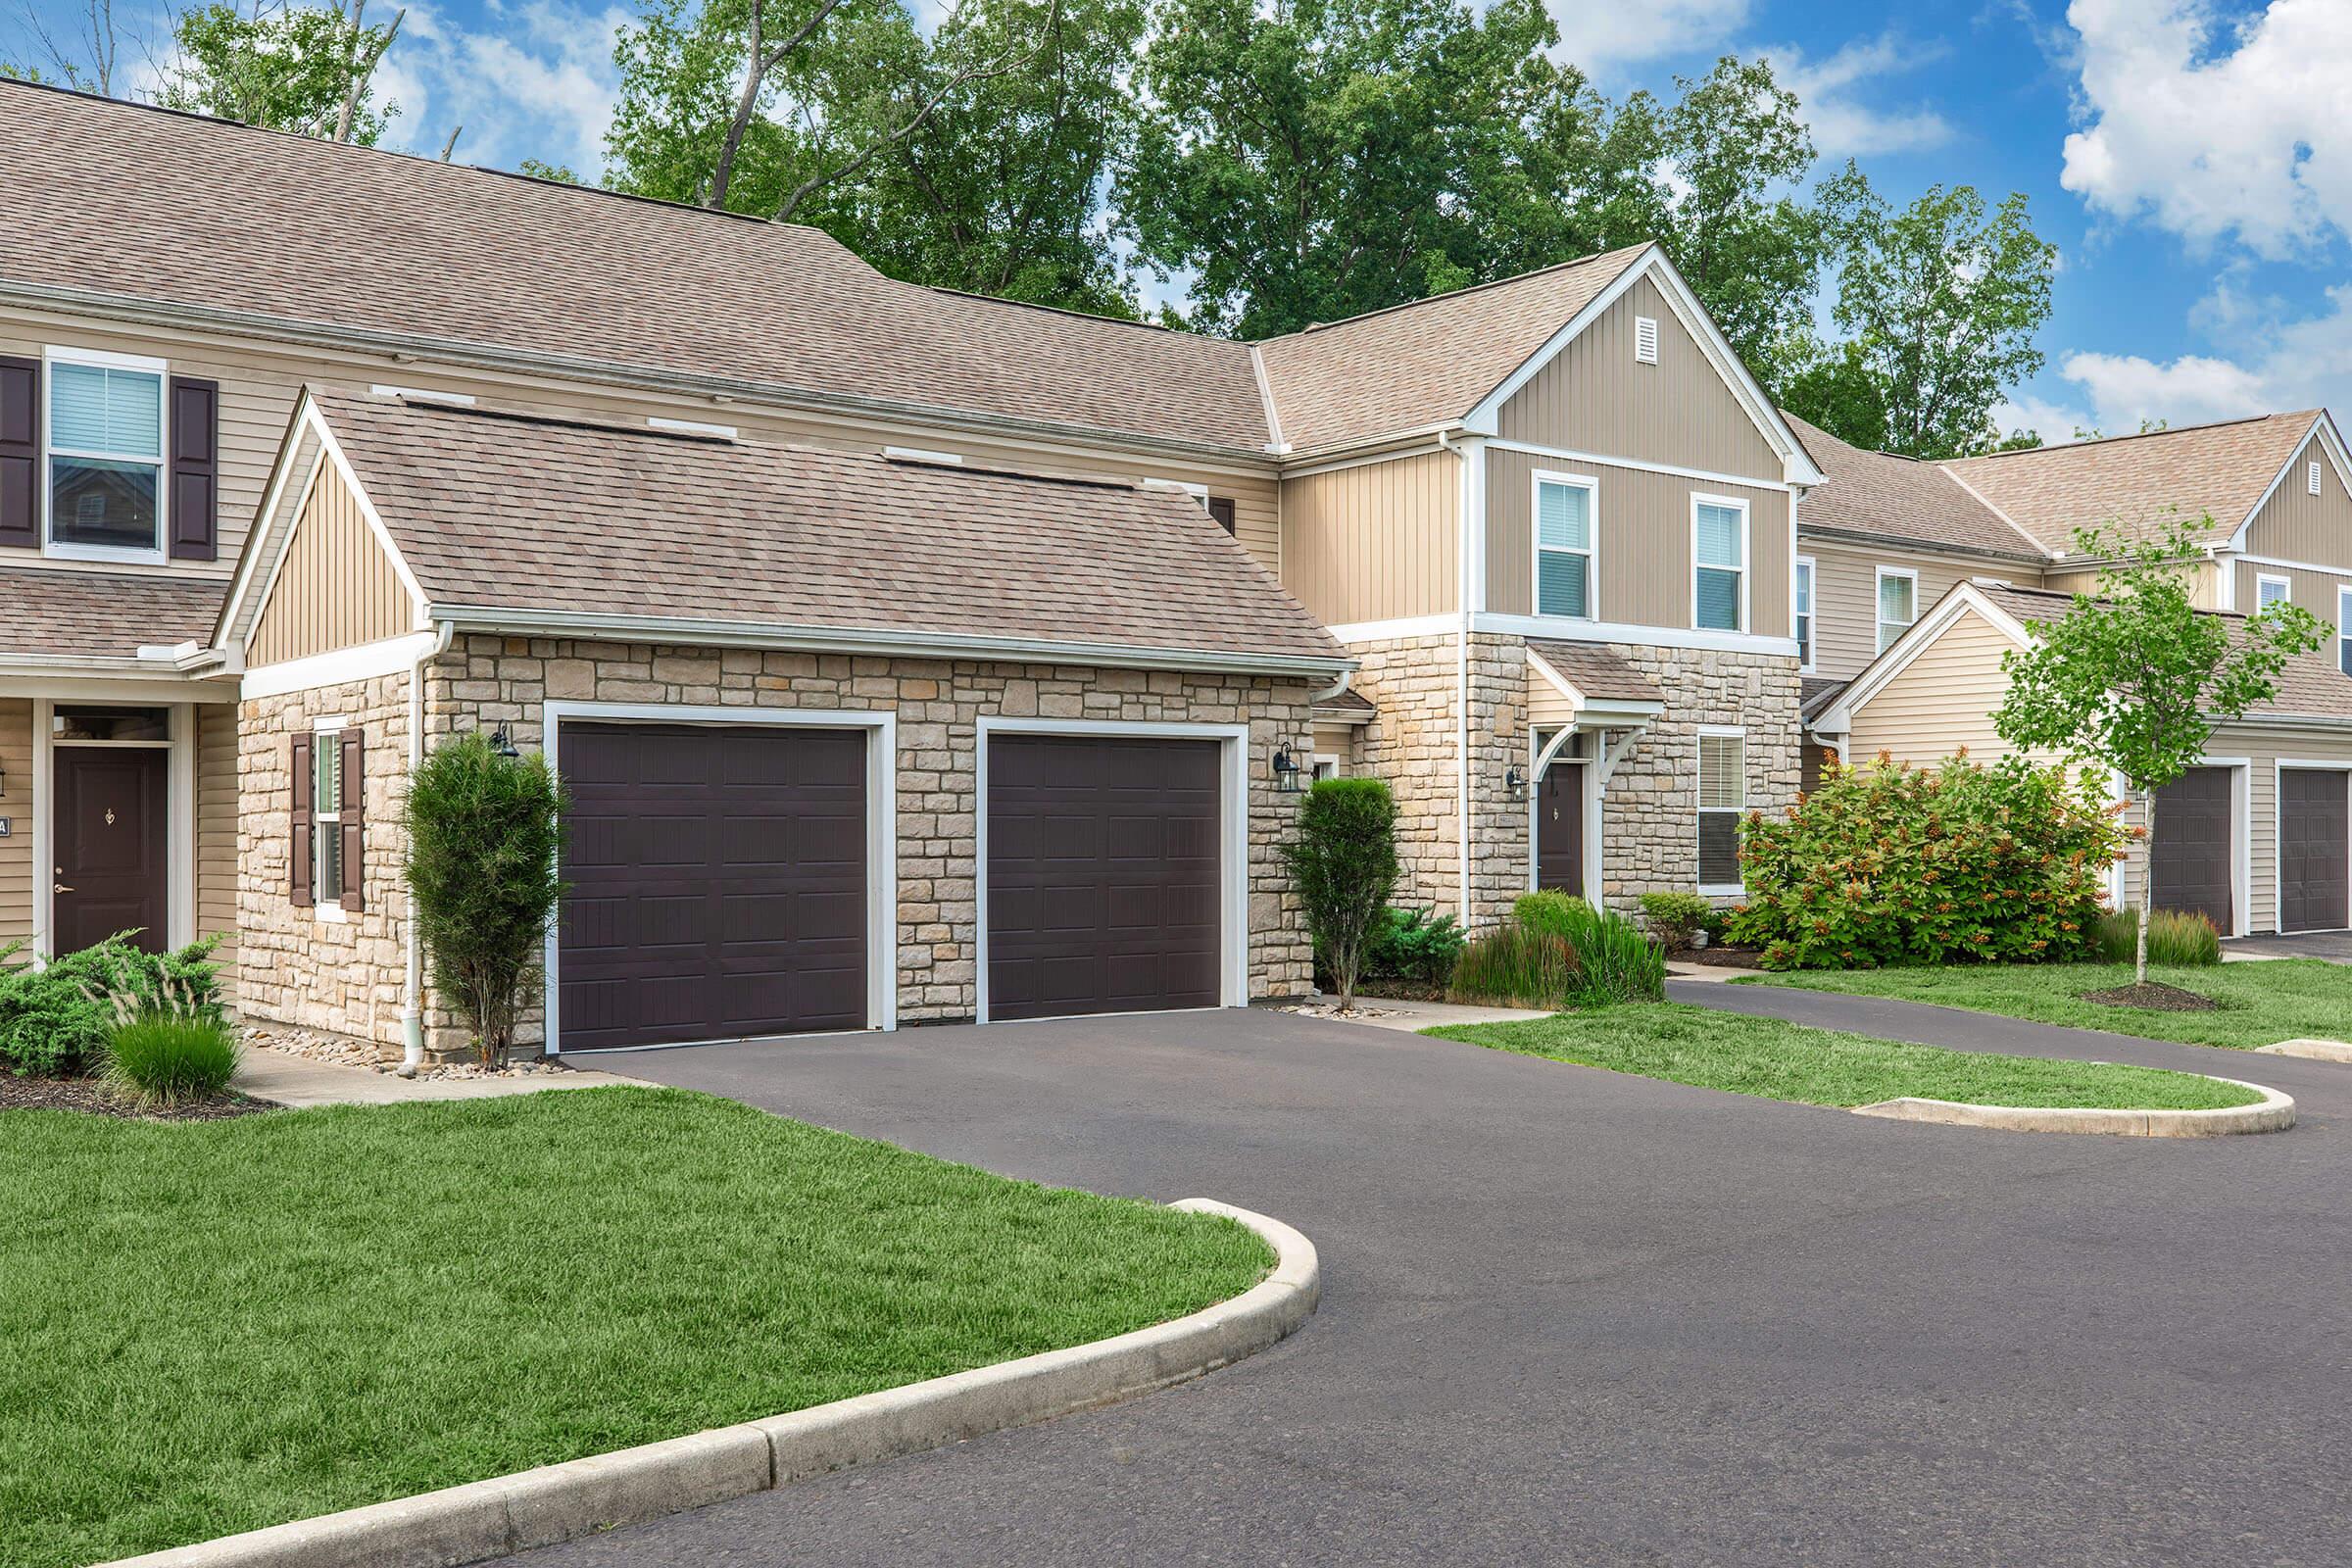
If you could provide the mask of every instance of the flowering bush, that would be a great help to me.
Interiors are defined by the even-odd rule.
[[[2127,832],[2094,773],[2071,779],[2062,767],[2038,767],[2015,757],[1985,768],[1961,754],[1935,770],[1892,764],[1883,753],[1874,766],[1838,769],[1777,823],[1751,813],[1740,849],[1748,901],[1731,913],[1728,939],[1757,946],[1766,968],[1829,968],[1975,961],[2064,961],[2091,956],[2106,872],[2122,852]]]

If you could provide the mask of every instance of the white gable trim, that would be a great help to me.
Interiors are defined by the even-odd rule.
[[[1999,631],[2021,650],[2032,647],[2034,638],[2026,626],[1997,606],[1971,583],[1959,583],[1847,684],[1844,690],[1809,726],[1817,732],[1843,735],[1851,731],[1854,715],[1926,652],[1965,613],[1974,613]]]
[[[2235,528],[2224,549],[2232,552],[2244,552],[2252,523],[2304,463],[2303,453],[2316,435],[2341,485],[2352,492],[2352,463],[2330,416],[2324,410],[2315,418],[2272,481]]]

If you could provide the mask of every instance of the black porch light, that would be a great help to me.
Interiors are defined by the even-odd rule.
[[[1525,800],[1527,793],[1528,783],[1525,773],[1513,762],[1506,767],[1505,787],[1510,799],[1514,801]]]
[[[491,747],[496,755],[504,759],[513,760],[517,759],[520,754],[513,742],[506,727],[502,724],[494,730],[489,738]]]
[[[1272,760],[1272,768],[1278,793],[1287,794],[1303,793],[1304,786],[1301,782],[1301,770],[1296,756],[1286,747],[1277,747]]]

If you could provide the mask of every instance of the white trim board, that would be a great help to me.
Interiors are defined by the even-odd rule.
[[[197,742],[194,707],[183,695],[168,703],[168,740],[158,743],[57,742],[52,736],[55,697],[36,697],[31,704],[32,740],[31,827],[33,901],[29,949],[37,963],[54,957],[55,787],[56,753],[60,749],[105,749],[111,747],[167,751],[166,943],[173,949],[183,947],[196,938],[196,898],[195,894]],[[152,707],[158,704],[116,697],[122,706]]]
[[[413,673],[416,661],[436,646],[436,632],[425,630],[247,669],[241,679],[241,697],[255,699],[390,675]]]
[[[1693,649],[1795,658],[1795,638],[1740,633],[1705,632],[1689,629],[1492,612],[1471,612],[1469,631],[1553,641]],[[1428,615],[1341,624],[1328,628],[1341,643],[1351,644],[1429,637],[1452,637],[1462,628],[1459,615],[1446,612]]]
[[[897,713],[888,710],[832,710],[614,703],[558,700],[542,704],[542,749],[550,767],[560,768],[561,728],[565,719],[586,723],[682,723],[726,727],[788,726],[866,731],[867,996],[869,1029],[888,1031],[897,1028],[898,901]],[[560,913],[550,924],[544,941],[546,1052],[561,1055]]]
[[[2269,485],[2232,531],[2225,548],[2232,553],[2242,552],[2253,522],[2305,461],[2303,454],[2316,435],[2341,485],[2352,492],[2352,459],[2348,457],[2330,415],[2324,409],[2294,444],[2294,448]]]

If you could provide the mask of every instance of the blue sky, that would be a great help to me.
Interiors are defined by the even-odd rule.
[[[1568,52],[1614,97],[1638,85],[1664,91],[1725,51],[1767,54],[1802,97],[1827,168],[1852,155],[1886,194],[1904,200],[1935,181],[2028,193],[2037,228],[2062,248],[2054,316],[2041,340],[2050,363],[2003,416],[2062,440],[2079,424],[2127,431],[2148,417],[2184,423],[2275,409],[2352,404],[2352,137],[2338,128],[2352,72],[2352,0],[1554,0]],[[402,109],[392,139],[430,153],[461,123],[460,160],[507,166],[532,155],[594,174],[612,89],[612,41],[634,0],[412,0],[386,82]],[[16,0],[68,34],[86,0]],[[0,52],[28,53],[24,19],[0,0]]]

